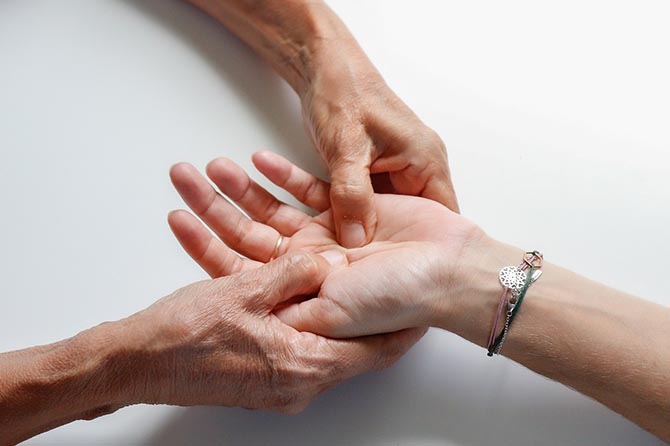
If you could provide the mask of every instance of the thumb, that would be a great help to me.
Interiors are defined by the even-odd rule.
[[[256,299],[252,300],[251,305],[256,308],[272,309],[277,305],[293,297],[314,294],[319,290],[330,269],[330,264],[326,259],[317,255],[299,251],[282,256],[271,262],[249,273],[250,287],[260,288],[261,292],[256,295]]]
[[[343,246],[347,248],[355,248],[367,244],[372,238],[376,225],[376,213],[374,207],[374,191],[371,183],[369,167],[362,161],[337,163],[331,170],[331,180],[330,197],[338,241]]]
[[[315,298],[281,308],[275,312],[276,316],[284,323],[291,326],[295,329],[302,332],[309,332],[331,338],[342,338],[355,337],[370,334],[361,332],[354,322],[342,306],[327,298],[319,296]]]

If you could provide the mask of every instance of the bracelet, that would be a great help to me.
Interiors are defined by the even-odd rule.
[[[502,268],[499,274],[499,279],[503,289],[499,304],[493,320],[492,328],[487,343],[487,355],[491,357],[495,354],[499,354],[505,341],[511,325],[519,311],[524,298],[528,289],[542,274],[543,255],[537,251],[525,252],[521,263],[517,266],[509,266]],[[498,335],[502,315],[505,308],[505,322],[501,333]]]

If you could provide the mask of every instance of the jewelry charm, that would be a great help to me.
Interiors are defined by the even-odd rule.
[[[529,286],[539,279],[542,274],[543,256],[539,251],[531,251],[525,253],[519,266],[507,266],[501,269],[499,273],[499,280],[503,288],[497,311],[494,316],[494,320],[487,345],[488,356],[499,354],[507,337],[510,327],[516,316],[523,301]],[[499,329],[500,318],[504,318],[504,325],[501,333],[496,337]]]
[[[499,280],[503,287],[512,290],[518,290],[522,289],[526,280],[526,274],[517,267],[515,266],[508,266],[501,269],[499,273]]]

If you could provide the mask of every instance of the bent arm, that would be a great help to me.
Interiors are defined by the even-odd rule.
[[[332,10],[323,1],[289,0],[284,1],[261,0],[187,0],[220,22],[236,35],[273,66],[301,97],[312,76],[326,62],[321,50],[336,41],[337,54],[367,59],[355,40],[346,27]]]
[[[545,263],[542,277],[531,287],[501,353],[542,375],[560,382],[595,399],[661,438],[670,440],[670,309],[629,295],[602,285],[559,267]],[[489,240],[480,252],[468,254],[464,263],[469,269],[466,291],[446,308],[437,308],[435,325],[453,332],[485,348],[501,289],[497,275],[502,266],[517,264],[522,254],[520,250]]]

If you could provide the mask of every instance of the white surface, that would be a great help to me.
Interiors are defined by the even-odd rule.
[[[206,16],[177,1],[59,1],[3,0],[0,4],[0,278],[0,351],[62,339],[101,321],[117,319],[142,308],[177,287],[205,277],[180,250],[165,224],[166,211],[182,206],[167,177],[169,165],[186,159],[201,167],[211,158],[224,154],[247,166],[251,151],[265,147],[287,155],[309,169],[323,173],[302,129],[298,102],[290,90],[254,54]],[[396,91],[446,140],[463,212],[496,237],[524,247],[543,249],[548,259],[648,299],[670,304],[667,275],[670,213],[670,86],[668,2],[524,1],[424,2],[347,1],[331,2]],[[33,439],[29,444],[435,444],[460,445],[654,445],[660,442],[604,407],[501,358],[489,361],[482,350],[446,333],[433,331],[394,368],[384,373],[361,377],[327,394],[303,414],[293,417],[220,408],[132,407],[92,422],[78,422]],[[510,213],[497,198],[503,194],[517,194],[520,203],[532,203],[533,213]]]

